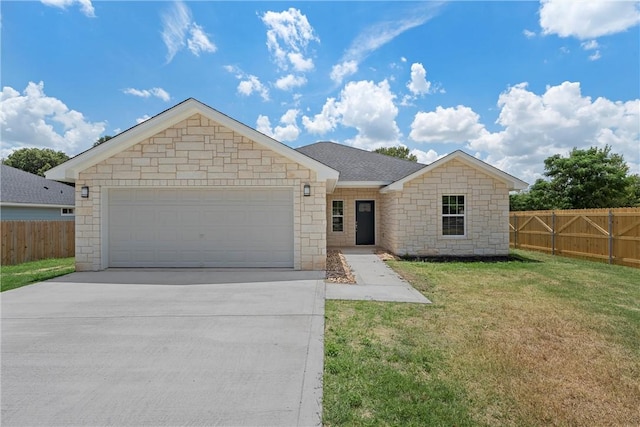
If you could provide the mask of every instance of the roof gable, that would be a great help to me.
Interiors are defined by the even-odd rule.
[[[4,205],[9,205],[13,204],[20,205],[24,204],[35,205],[68,206],[74,206],[75,202],[75,190],[72,186],[54,181],[2,164],[0,167],[0,183],[1,188],[0,197],[0,202]]]
[[[46,172],[46,178],[69,182],[75,182],[80,172],[135,145],[152,136],[194,115],[199,114],[287,158],[316,172],[319,180],[333,182],[337,181],[339,175],[337,171],[305,155],[210,107],[193,98],[190,98],[127,130],[105,142],[82,153],[62,164]]]
[[[410,174],[399,180],[383,188],[380,192],[399,191],[403,189],[404,184],[427,173],[445,165],[453,160],[457,160],[490,176],[506,184],[509,190],[521,190],[527,188],[528,184],[521,180],[462,151],[458,150],[430,164],[415,172]]]
[[[340,172],[338,185],[351,184],[369,182],[381,186],[389,184],[425,167],[425,165],[378,153],[363,150],[332,142],[318,142],[313,144],[297,148],[296,150],[323,163]]]

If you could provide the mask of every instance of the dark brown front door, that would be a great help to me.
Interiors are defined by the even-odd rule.
[[[374,201],[356,201],[356,245],[375,245],[375,208]]]

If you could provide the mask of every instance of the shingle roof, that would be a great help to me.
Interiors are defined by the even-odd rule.
[[[32,204],[56,205],[75,206],[75,191],[74,187],[54,181],[2,164],[0,167],[0,201],[4,202]]]
[[[296,150],[340,172],[339,182],[350,181],[357,181],[394,182],[426,166],[425,165],[377,153],[367,151],[331,142],[319,142],[298,148]]]

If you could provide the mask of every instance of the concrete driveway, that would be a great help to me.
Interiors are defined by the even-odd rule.
[[[227,426],[256,425],[320,425],[323,362],[324,284],[317,273],[264,270],[239,271],[227,270],[109,270],[95,273],[76,273],[49,281],[2,293],[2,337],[1,422],[2,426],[66,425],[223,425]]]

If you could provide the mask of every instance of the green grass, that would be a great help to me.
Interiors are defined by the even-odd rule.
[[[22,264],[10,266],[2,266],[0,270],[0,278],[2,292],[24,286],[33,283],[49,279],[70,273],[75,271],[74,258],[49,259],[24,263]]]
[[[515,250],[518,260],[494,263],[472,262],[429,263],[394,261],[388,263],[433,301],[432,305],[366,302],[326,301],[326,313],[323,418],[325,425],[504,426],[640,425],[640,386],[640,270]]]

